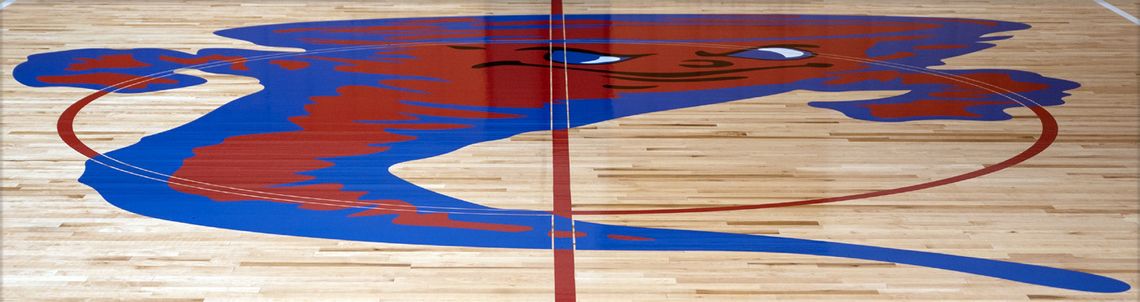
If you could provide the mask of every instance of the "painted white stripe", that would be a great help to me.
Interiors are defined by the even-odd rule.
[[[1137,25],[1140,25],[1140,21],[1137,17],[1130,14],[1109,3],[1104,0],[1093,0],[1097,3],[1111,11],[1112,11],[1128,20],[1129,21]]]
[[[15,0],[5,0],[2,2],[0,2],[0,9],[6,8],[8,6],[15,2]]]

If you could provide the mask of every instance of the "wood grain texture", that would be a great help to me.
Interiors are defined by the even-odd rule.
[[[8,76],[29,54],[70,49],[155,47],[186,51],[215,47],[270,49],[210,34],[215,30],[252,25],[309,21],[424,16],[545,14],[548,3],[525,1],[193,1],[19,1],[0,12],[3,22],[0,140],[2,144],[3,300],[171,300],[550,301],[553,290],[551,251],[431,247],[300,238],[214,229],[141,217],[115,208],[78,181],[85,158],[66,147],[55,134],[55,119],[65,106],[89,92],[81,89],[24,87]],[[1025,70],[1082,83],[1062,105],[1049,108],[1062,128],[1057,142],[1042,154],[1014,168],[961,183],[906,194],[824,205],[746,211],[671,215],[577,217],[603,223],[796,237],[902,248],[1046,265],[1107,275],[1135,285],[1140,284],[1137,227],[1140,127],[1137,27],[1091,1],[836,1],[567,1],[566,13],[655,13],[856,14],[978,18],[1028,23],[1033,26],[994,48],[948,60],[947,69],[997,68]],[[876,97],[900,92],[827,93],[799,91],[779,95],[619,119],[570,131],[575,210],[750,203],[854,193],[948,176],[1001,160],[1030,145],[1040,126],[1028,110],[1010,109],[1015,120],[997,123],[931,121],[890,124],[858,121],[804,105],[809,100]],[[1137,301],[1137,290],[1112,295],[1073,292],[906,265],[796,255],[714,252],[575,252],[579,301],[886,301],[1026,301]],[[484,204],[515,208],[549,209],[549,133],[532,133],[472,146],[441,157],[406,163],[392,169],[399,175],[431,189]],[[254,79],[198,72],[210,82],[178,90],[134,95],[108,95],[80,115],[76,126],[82,138],[98,151],[114,150],[193,119],[234,98],[260,89]],[[1111,1],[1129,12],[1136,7]]]

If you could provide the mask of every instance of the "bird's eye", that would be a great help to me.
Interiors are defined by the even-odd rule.
[[[766,60],[789,60],[806,58],[814,56],[812,53],[797,49],[781,47],[764,47],[762,48],[750,49],[734,53],[729,56],[744,58]]]
[[[549,60],[560,63],[567,64],[593,65],[608,64],[614,63],[626,60],[630,58],[626,56],[617,56],[567,49],[555,49],[548,56]]]

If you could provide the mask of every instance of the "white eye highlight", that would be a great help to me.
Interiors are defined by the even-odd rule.
[[[788,60],[805,58],[813,56],[813,54],[809,52],[797,49],[781,47],[763,47],[754,49],[742,51],[733,54],[730,56],[745,58],[765,60]]]
[[[808,55],[808,53],[803,51],[798,50],[789,48],[772,47],[768,48],[759,48],[755,50],[762,51],[773,52],[783,56],[783,57],[788,59],[795,58],[803,57]]]
[[[614,56],[600,56],[597,58],[592,60],[580,62],[577,63],[579,64],[602,64],[615,62],[623,60],[625,58]]]

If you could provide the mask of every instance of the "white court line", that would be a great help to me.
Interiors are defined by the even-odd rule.
[[[567,166],[569,166],[569,145],[571,124],[570,115],[570,108],[571,104],[568,68],[569,64],[563,63],[565,101],[566,137],[567,151]],[[563,53],[563,62],[568,62],[567,53],[565,50],[567,47],[567,40],[569,40],[567,33],[566,15],[564,11],[560,14],[561,18],[562,43]],[[576,220],[571,217],[570,221],[571,227],[571,250],[576,250]],[[572,209],[570,211],[572,214]]]
[[[1130,14],[1109,3],[1104,0],[1093,0],[1097,3],[1111,11],[1112,11],[1128,20],[1129,21],[1137,25],[1140,25],[1140,21],[1137,17]]]
[[[2,2],[0,2],[0,9],[6,8],[8,6],[15,2],[15,0],[5,0]]]

